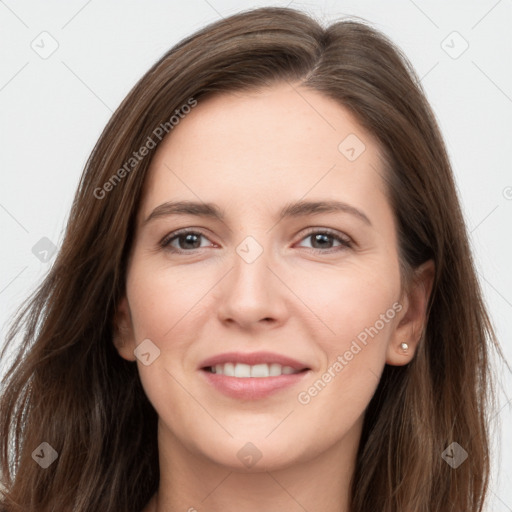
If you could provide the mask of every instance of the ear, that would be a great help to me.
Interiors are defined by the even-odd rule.
[[[134,352],[136,346],[134,333],[129,306],[126,296],[124,296],[120,301],[116,310],[114,318],[114,331],[113,342],[120,356],[129,361],[135,361],[136,359]]]
[[[388,345],[385,363],[398,366],[408,364],[412,359],[416,351],[426,325],[426,311],[433,284],[435,272],[435,266],[433,260],[428,260],[415,270],[414,274],[408,289],[404,294],[401,301],[403,307],[401,311],[393,334]],[[402,343],[406,343],[409,347],[406,349],[402,348]]]

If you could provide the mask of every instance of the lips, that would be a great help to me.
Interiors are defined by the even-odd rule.
[[[297,384],[309,373],[310,369],[306,364],[286,356],[267,352],[260,352],[247,354],[232,352],[217,355],[207,359],[201,363],[199,369],[206,380],[213,388],[227,396],[237,399],[252,400],[265,398],[279,391]]]
[[[308,365],[286,356],[274,353],[268,352],[242,353],[236,352],[230,352],[217,355],[209,358],[200,363],[200,369],[207,369],[228,363],[239,364],[237,363],[253,366],[265,364],[269,365],[276,364],[286,367],[292,368],[295,372],[309,369]]]

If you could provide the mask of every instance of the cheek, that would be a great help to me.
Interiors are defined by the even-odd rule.
[[[150,267],[142,263],[135,267],[127,282],[127,292],[131,313],[132,323],[135,333],[137,343],[146,338],[154,339],[156,343],[165,344],[165,340],[173,340],[173,346],[179,345],[180,337],[176,335],[185,325],[191,321],[200,309],[200,300],[209,288],[208,281],[205,282],[205,272],[192,271],[156,267]]]
[[[183,377],[185,357],[190,340],[190,328],[197,311],[193,306],[199,299],[201,295],[193,276],[187,277],[186,283],[182,272],[180,277],[174,272],[160,268],[149,268],[141,264],[132,270],[127,281],[127,294],[130,307],[132,324],[137,346],[144,340],[149,339],[158,349],[158,355],[148,366],[137,360],[139,375],[144,392],[165,425],[172,425],[173,432],[186,439],[187,432],[194,428],[194,415],[180,414],[176,415],[175,411],[186,411],[190,404],[190,397],[183,386],[184,381]]]
[[[181,394],[178,392],[177,383],[173,376],[178,379],[177,371],[183,363],[183,355],[186,349],[186,338],[183,334],[183,330],[194,313],[190,311],[194,302],[192,294],[183,294],[184,283],[177,279],[175,274],[160,268],[149,268],[140,260],[132,268],[128,275],[127,284],[127,293],[135,344],[138,346],[150,339],[151,362],[147,365],[137,359],[140,378],[146,394],[158,411],[158,397],[166,397],[179,402]]]
[[[378,384],[380,376],[385,364],[387,348],[394,330],[401,306],[397,301],[400,295],[400,283],[397,265],[396,272],[391,264],[387,266],[387,272],[382,272],[376,261],[375,264],[362,266],[354,265],[338,273],[334,273],[322,280],[315,276],[316,286],[309,291],[308,299],[324,325],[328,327],[316,332],[316,342],[323,354],[322,367],[302,389],[303,395],[298,397],[298,402],[313,412],[318,408],[318,413],[326,415],[337,422],[354,421],[364,411]]]
[[[342,353],[348,349],[352,340],[357,339],[363,343],[371,339],[383,340],[388,338],[394,326],[394,319],[397,313],[395,304],[400,296],[400,280],[397,266],[390,263],[383,264],[375,259],[369,263],[351,262],[338,269],[331,269],[327,272],[297,273],[294,282],[295,287],[306,300],[308,305],[322,324],[322,346],[330,355]]]

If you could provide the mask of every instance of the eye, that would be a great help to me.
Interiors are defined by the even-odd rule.
[[[160,243],[161,247],[172,252],[180,253],[189,252],[206,247],[211,246],[211,243],[202,244],[200,239],[208,240],[204,234],[198,231],[194,231],[189,229],[173,232],[167,235]],[[326,252],[335,252],[352,247],[352,243],[349,238],[340,234],[335,231],[324,228],[320,229],[312,230],[300,240],[305,240],[310,239],[312,244],[310,248],[315,251]]]
[[[168,235],[160,242],[160,246],[173,252],[189,252],[209,245],[201,245],[201,238],[208,240],[201,232],[189,230],[181,230],[183,231],[173,232]]]
[[[334,252],[352,247],[352,242],[348,237],[340,235],[340,234],[334,231],[325,228],[321,230],[317,229],[311,231],[304,237],[300,240],[304,240],[311,239],[311,248],[316,251],[327,252]],[[333,242],[338,242],[338,246],[333,246]]]

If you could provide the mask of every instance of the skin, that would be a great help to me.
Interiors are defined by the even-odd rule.
[[[280,83],[257,92],[226,93],[203,100],[172,132],[156,151],[145,185],[126,280],[126,293],[116,313],[117,336],[114,341],[121,357],[136,362],[144,389],[159,416],[160,488],[144,512],[183,511],[258,511],[262,510],[348,512],[349,481],[352,475],[365,410],[375,390],[385,364],[402,365],[411,362],[425,322],[425,312],[433,275],[432,261],[422,266],[406,294],[401,288],[395,220],[382,182],[383,164],[377,142],[344,107],[319,93],[300,86]],[[197,368],[205,358],[228,351],[254,352],[262,350],[276,352],[306,362],[311,369],[303,383],[259,400],[240,400],[223,395],[207,383]],[[365,329],[374,325],[395,303],[402,307],[368,342],[306,405],[296,398],[323,375]],[[347,212],[321,213],[279,220],[278,213],[285,204],[299,200],[340,200],[365,213],[372,225]],[[156,207],[173,199],[216,203],[225,214],[224,221],[197,215],[163,215],[144,222]],[[365,150],[352,162],[337,147],[351,133],[364,142]],[[134,356],[134,349],[147,338],[160,350],[160,356],[147,366]],[[254,262],[248,264],[235,250],[250,235],[264,250]],[[184,227],[205,235],[193,241],[174,239],[170,248],[159,244],[169,234]],[[236,455],[250,441],[263,456],[253,467],[246,467]],[[329,229],[352,242],[348,248],[332,237],[317,242],[307,228]],[[399,345],[405,341],[410,346],[406,352]]]

